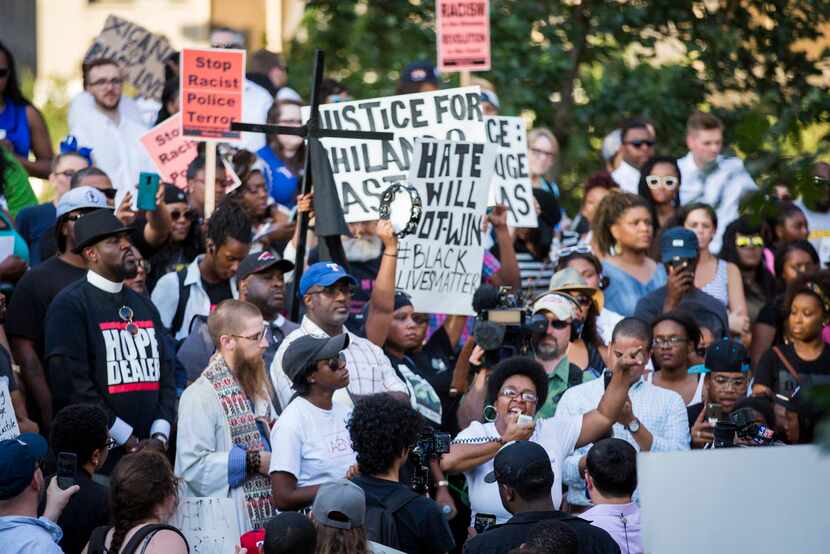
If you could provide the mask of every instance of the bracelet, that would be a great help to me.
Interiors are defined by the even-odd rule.
[[[252,450],[246,452],[246,472],[250,474],[256,473],[259,471],[260,461],[260,450]]]
[[[382,254],[385,256],[393,257],[397,258],[397,253],[393,254],[392,254],[385,252]]]
[[[448,487],[449,485],[449,481],[447,480],[439,480],[437,483],[437,487]]]

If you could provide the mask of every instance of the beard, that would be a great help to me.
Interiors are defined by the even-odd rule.
[[[233,359],[236,376],[240,386],[249,398],[253,399],[264,394],[267,389],[267,381],[265,369],[265,363],[261,354],[251,358],[246,358],[242,352],[236,350],[233,354]]]
[[[553,341],[537,341],[535,344],[535,353],[537,358],[544,361],[550,361],[555,360],[560,357],[564,352],[564,350],[560,348],[557,342]]]
[[[380,238],[376,236],[368,236],[362,238],[344,237],[342,241],[346,257],[349,262],[364,262],[378,258],[382,252],[382,242]]]

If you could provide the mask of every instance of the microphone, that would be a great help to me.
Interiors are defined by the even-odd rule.
[[[480,313],[485,310],[489,310],[498,306],[499,292],[498,288],[490,284],[482,284],[474,293],[472,301],[473,308],[476,313]]]

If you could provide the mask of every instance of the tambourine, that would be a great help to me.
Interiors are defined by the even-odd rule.
[[[380,218],[389,220],[392,224],[395,235],[399,238],[415,233],[422,215],[422,205],[420,197],[416,189],[410,185],[394,184],[385,190],[380,200],[379,211]]]

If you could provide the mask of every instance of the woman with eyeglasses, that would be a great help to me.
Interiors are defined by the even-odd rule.
[[[799,390],[818,385],[830,385],[830,347],[822,338],[823,327],[830,324],[830,292],[827,285],[830,280],[830,274],[825,270],[816,275],[801,275],[788,287],[785,306],[787,311],[788,343],[774,346],[763,355],[756,370],[752,393],[756,396],[764,395],[774,398],[777,393],[791,399]]]
[[[512,517],[501,502],[498,484],[487,477],[493,470],[493,459],[504,444],[517,440],[529,440],[541,444],[549,454],[554,474],[554,485],[551,492],[554,508],[559,509],[562,498],[562,465],[566,457],[579,447],[598,440],[607,433],[622,411],[627,395],[629,385],[633,382],[633,365],[623,368],[620,363],[597,408],[581,416],[560,416],[534,420],[538,408],[546,402],[548,387],[548,377],[543,367],[532,358],[517,356],[500,361],[491,371],[487,382],[487,392],[481,421],[474,421],[455,438],[449,452],[443,455],[440,462],[441,469],[447,473],[464,473],[467,480],[471,512],[470,526],[481,532],[482,525],[502,524]]]
[[[728,225],[724,233],[720,257],[727,262],[735,264],[740,270],[745,296],[748,316],[751,324],[755,322],[762,307],[775,293],[775,279],[766,266],[763,260],[763,250],[765,246],[761,226],[755,223],[747,216],[743,216]]]
[[[638,194],[647,200],[656,232],[666,227],[670,220],[674,217],[679,206],[680,172],[675,158],[670,157],[658,156],[650,159],[642,166],[638,188]]]
[[[280,135],[269,135],[267,144],[256,152],[257,156],[265,162],[266,166],[264,174],[270,196],[279,204],[291,208],[296,205],[298,191],[298,179],[302,172],[305,158],[305,147],[303,138],[298,136],[279,134]],[[277,125],[293,127],[298,127],[302,126],[300,103],[290,100],[281,100],[274,103],[267,114],[267,123]]]
[[[336,479],[344,478],[355,461],[355,456],[346,424],[351,414],[351,407],[332,402],[334,392],[349,385],[349,373],[342,351],[348,347],[350,340],[348,332],[334,337],[318,338],[308,335],[296,338],[285,350],[282,367],[285,374],[292,382],[295,394],[271,431],[272,454],[270,468],[273,504],[281,511],[302,509],[311,505],[321,484]]]
[[[697,202],[682,207],[678,213],[678,224],[694,232],[699,242],[699,257],[695,272],[694,286],[721,301],[728,309],[730,331],[740,334],[748,334],[750,326],[741,274],[737,265],[716,257],[709,248],[717,230],[718,221],[715,210],[708,204]]]
[[[14,57],[8,48],[0,41],[0,148],[11,154],[30,176],[44,179],[49,176],[53,151],[47,125],[41,113],[23,95],[17,77]],[[30,152],[34,154],[35,161],[30,161],[29,156]]]
[[[202,235],[199,225],[194,224],[198,216],[194,210],[190,207],[187,193],[174,185],[164,184],[164,201],[169,211],[172,224],[170,235],[163,245],[149,256],[149,272],[147,276],[147,290],[153,290],[159,279],[167,273],[178,271],[188,266],[200,254],[204,252],[204,247]]]
[[[532,186],[546,191],[558,198],[560,193],[558,186],[551,177],[551,173],[559,154],[559,144],[554,134],[548,128],[540,127],[531,130],[528,134],[528,164]]]
[[[755,366],[761,357],[771,346],[783,343],[786,339],[786,331],[787,313],[785,309],[786,295],[787,288],[802,274],[813,274],[819,269],[819,259],[818,254],[810,242],[805,240],[798,240],[780,245],[775,254],[775,269],[776,295],[765,304],[760,311],[756,320],[752,327],[752,341],[750,349],[750,356]]]
[[[647,200],[639,195],[625,192],[611,192],[600,202],[592,223],[592,227],[598,255],[602,259],[603,273],[609,280],[609,285],[604,291],[607,307],[625,317],[634,314],[638,300],[652,291],[666,284],[667,278],[663,265],[657,263],[648,256],[654,236],[652,217]]]

